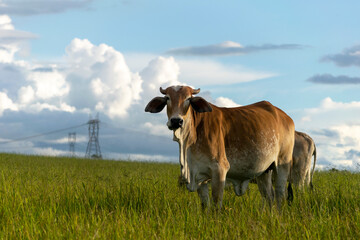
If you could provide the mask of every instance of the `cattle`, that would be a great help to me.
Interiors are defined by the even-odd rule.
[[[295,131],[295,142],[293,152],[293,160],[289,178],[288,181],[300,189],[304,189],[305,186],[310,186],[311,189],[313,189],[312,181],[315,168],[316,160],[316,148],[315,144],[313,140],[310,136],[303,132]],[[241,190],[238,195],[240,196],[246,193],[248,187],[249,181],[244,181],[239,189]],[[314,156],[313,167],[311,171],[311,164],[312,156]],[[256,179],[254,179],[249,182],[256,184]],[[292,191],[292,188],[288,188],[289,191]],[[291,201],[292,197],[293,196],[289,196]],[[272,180],[274,181],[274,177]],[[180,179],[179,184],[180,186]]]
[[[314,142],[312,138],[307,134],[302,132],[296,131],[295,134],[295,143],[293,153],[293,165],[291,171],[290,178],[290,182],[301,189],[305,186],[310,186],[310,188],[314,188],[313,187],[312,181],[315,168],[316,160],[316,147]],[[311,171],[311,164],[312,156],[314,157],[313,167]]]
[[[160,88],[160,92],[165,96],[154,98],[146,105],[145,112],[156,113],[161,112],[167,105],[168,128],[173,131],[173,140],[179,143],[179,159],[182,177],[186,182],[187,189],[192,192],[197,191],[203,207],[210,205],[209,191],[207,183],[211,180],[212,196],[213,203],[217,208],[221,208],[225,183],[226,179],[234,183],[235,194],[239,194],[244,183],[256,178],[261,195],[266,199],[271,207],[274,200],[274,194],[279,210],[285,197],[287,180],[289,176],[294,143],[295,128],[293,120],[284,112],[267,101],[258,102],[250,105],[233,108],[224,108],[218,107],[195,95],[199,93],[201,89],[194,89],[188,86],[172,86],[165,89]],[[272,186],[271,177],[271,171],[274,171],[275,179],[275,194]]]

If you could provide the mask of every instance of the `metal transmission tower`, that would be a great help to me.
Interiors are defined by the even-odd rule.
[[[98,114],[97,117],[94,119],[90,119],[87,124],[89,125],[88,130],[89,128],[89,140],[86,151],[85,158],[94,158],[101,159],[102,157],[99,143],[98,139],[99,131],[99,124],[100,122],[98,118],[99,118]]]
[[[76,132],[70,132],[68,135],[69,148],[69,152],[71,157],[75,157],[75,150],[76,136]]]

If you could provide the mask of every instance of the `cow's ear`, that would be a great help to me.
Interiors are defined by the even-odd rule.
[[[145,109],[145,112],[156,113],[161,112],[166,105],[167,101],[167,98],[165,97],[155,97],[148,103]]]
[[[212,111],[212,107],[210,105],[206,100],[200,97],[193,97],[191,98],[190,99],[190,103],[193,109],[197,112],[201,113],[206,112],[210,112]]]

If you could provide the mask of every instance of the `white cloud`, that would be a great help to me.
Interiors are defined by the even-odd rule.
[[[6,93],[2,92],[0,92],[0,117],[2,116],[4,111],[7,110],[18,111],[18,108],[16,104],[14,104],[12,100],[8,97]]]
[[[242,106],[236,103],[232,100],[228,98],[224,97],[218,97],[215,101],[215,105],[216,105],[220,107],[237,107]]]
[[[69,138],[67,137],[62,137],[64,138],[60,138],[52,140],[46,140],[45,142],[49,143],[64,144],[68,144],[69,140]],[[83,135],[76,135],[76,143],[74,144],[79,143],[84,143],[88,141],[88,137]]]
[[[177,60],[181,70],[180,80],[184,79],[189,85],[196,86],[217,85],[232,84],[252,81],[262,79],[269,78],[277,75],[273,73],[259,72],[246,69],[240,65],[226,66],[218,62],[209,60],[182,60]]]
[[[320,108],[317,108],[319,109],[314,111],[322,110],[325,111],[341,109],[347,109],[360,108],[360,102],[353,101],[348,103],[338,102],[333,101],[330,97],[326,97],[321,103]]]
[[[74,39],[66,49],[66,59],[70,67],[67,79],[71,86],[70,95],[70,104],[83,108],[102,110],[111,118],[123,118],[128,116],[128,110],[130,106],[140,99],[142,80],[139,74],[131,72],[128,67],[122,54],[106,44],[94,45],[86,39]],[[85,94],[79,95],[80,92]]]
[[[65,79],[64,75],[59,72],[56,69],[55,71],[49,72],[31,72],[28,76],[28,81],[30,81],[34,83],[35,94],[37,98],[42,99],[48,99],[56,97],[61,97],[67,95],[70,89],[68,84]]]
[[[157,57],[149,62],[147,66],[140,72],[140,75],[144,81],[143,87],[144,89],[144,97],[146,101],[155,96],[159,94],[159,86],[165,87],[173,85],[177,85],[181,83],[178,80],[180,72],[180,68],[178,64],[173,57],[166,58],[164,57]]]
[[[359,121],[360,117],[360,102],[356,101],[348,102],[337,102],[333,100],[329,97],[323,99],[318,107],[306,109],[304,110],[304,114],[301,119],[301,121],[297,122],[297,125],[303,128],[310,124],[311,126],[316,127],[322,128],[325,126],[331,126],[340,124],[344,122],[350,124]]]
[[[54,105],[47,103],[41,103],[37,102],[37,103],[32,104],[25,107],[23,105],[22,109],[24,112],[39,113],[42,111],[46,110],[53,111],[72,112],[73,112],[77,109],[76,108],[65,103],[61,103],[57,106],[58,105]]]
[[[149,84],[148,86],[144,86],[144,92],[153,91],[157,94],[159,93],[159,86],[167,86],[180,84],[184,84],[196,87],[202,86],[232,84],[253,81],[273,77],[278,75],[274,73],[255,71],[244,67],[240,65],[225,65],[219,62],[213,60],[197,59],[155,57],[155,55],[138,53],[136,54],[127,54],[126,58],[130,68],[133,69],[140,70],[140,75],[144,81],[144,85]],[[159,80],[156,81],[151,81],[153,75]],[[162,63],[162,70],[156,65]],[[152,82],[151,86],[148,82]],[[155,73],[151,71],[157,71]]]
[[[14,30],[14,27],[11,22],[12,22],[11,18],[9,16],[5,15],[0,15],[0,30]]]
[[[142,154],[124,153],[120,153],[122,154],[116,153],[107,153],[106,156],[109,159],[121,160],[134,161],[148,161],[153,162],[151,161],[162,162],[178,162],[178,157],[173,156],[157,155]]]
[[[18,92],[18,98],[21,104],[27,104],[31,102],[35,97],[35,92],[31,86],[27,86],[25,87],[21,87]]]
[[[315,141],[317,148],[317,155],[320,160],[319,165],[323,161],[336,167],[341,168],[350,168],[354,169],[359,161],[359,157],[357,152],[360,152],[360,102],[337,102],[328,97],[321,101],[318,107],[306,109],[304,111],[304,115],[300,117],[300,121],[295,123],[297,129],[309,133]]]
[[[15,30],[10,17],[6,15],[0,15],[0,63],[9,63],[14,61],[14,57],[17,52],[19,51],[21,42],[31,39],[36,38],[36,35],[31,33],[17,30]]]
[[[170,137],[168,138],[171,139],[172,135],[172,131],[169,131],[168,126],[167,128],[166,124],[156,124],[149,122],[147,122],[143,124],[143,126],[146,130],[146,132],[148,132],[153,135],[162,136]]]
[[[327,128],[327,131],[310,130],[310,132],[317,145],[317,154],[318,158],[322,159],[326,159],[326,162],[330,163],[334,166],[340,168],[347,168],[352,169],[356,168],[358,163],[360,159],[358,154],[356,154],[360,152],[360,125],[342,125],[338,125]]]
[[[69,155],[69,152],[67,151],[60,150],[52,148],[53,147],[42,148],[34,147],[31,152],[36,155],[54,156],[62,156]]]

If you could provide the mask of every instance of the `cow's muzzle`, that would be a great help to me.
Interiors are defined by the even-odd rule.
[[[175,130],[181,127],[182,127],[183,123],[183,119],[179,118],[171,118],[170,121],[170,125],[167,127],[171,130]]]

